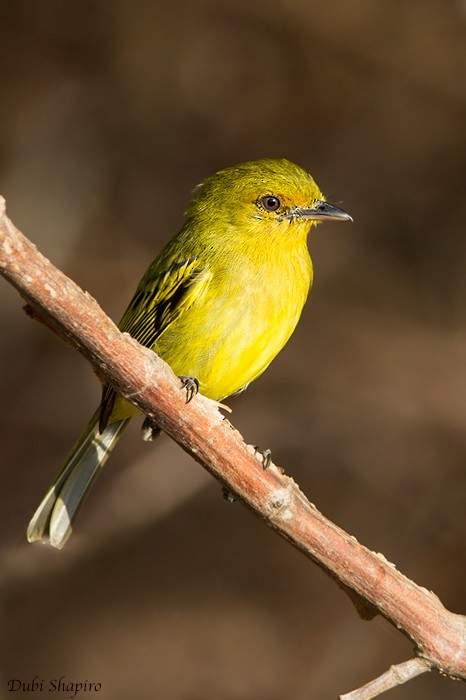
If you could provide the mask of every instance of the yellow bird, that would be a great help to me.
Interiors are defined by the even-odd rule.
[[[207,179],[194,191],[182,229],[166,246],[145,273],[118,327],[162,357],[181,378],[189,397],[198,389],[206,396],[218,401],[243,390],[264,371],[286,343],[296,326],[312,283],[313,269],[307,246],[307,236],[314,225],[323,220],[353,220],[345,211],[326,201],[312,177],[300,167],[284,159],[262,159],[223,169]],[[50,487],[29,524],[27,535],[29,541],[43,540],[60,549],[69,537],[75,516],[85,496],[127,423],[139,411],[107,384],[103,386],[102,402],[84,432],[74,445],[62,469]],[[142,428],[146,439],[154,438],[158,429],[146,419]]]

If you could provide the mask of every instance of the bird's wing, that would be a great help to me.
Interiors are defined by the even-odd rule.
[[[164,271],[152,277],[148,274],[140,285],[120,322],[119,327],[122,332],[127,332],[140,343],[147,347],[152,347],[163,332],[204,292],[210,280],[211,276],[206,266],[202,264],[198,258],[191,258],[174,262]]]
[[[146,273],[119,324],[120,331],[128,333],[145,347],[154,347],[157,340],[166,329],[190,307],[206,290],[211,280],[211,271],[196,257],[173,262],[162,272],[151,274],[151,269]],[[115,398],[115,390],[108,384],[103,387],[99,425],[100,431],[104,430],[111,415]]]

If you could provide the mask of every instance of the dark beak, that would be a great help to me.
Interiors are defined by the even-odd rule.
[[[311,208],[296,208],[291,210],[290,215],[294,218],[306,220],[319,220],[326,221],[330,220],[341,221],[353,221],[352,217],[342,209],[325,201],[316,200]]]

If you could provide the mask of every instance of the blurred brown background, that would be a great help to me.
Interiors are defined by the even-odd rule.
[[[466,4],[458,0],[318,2],[311,0],[102,1],[2,0],[0,31],[0,191],[7,199],[9,215],[49,258],[98,299],[114,319],[119,318],[147,264],[178,229],[193,186],[219,167],[263,156],[289,157],[310,170],[330,201],[340,202],[355,218],[354,225],[324,225],[314,232],[309,242],[316,269],[315,285],[297,333],[266,374],[233,403],[233,421],[250,442],[267,447],[323,512],[372,549],[381,552],[418,583],[436,592],[448,608],[465,612],[466,310],[466,129]],[[134,420],[82,511],[77,530],[63,552],[25,543],[25,527],[47,484],[100,397],[97,382],[85,360],[21,312],[21,299],[6,283],[1,283],[1,536],[2,694],[11,678],[101,682],[101,699],[263,700],[334,698],[411,655],[411,645],[382,619],[364,624],[337,586],[242,507],[223,502],[218,485],[166,438],[153,446],[142,443]],[[464,698],[464,685],[426,675],[392,693],[400,700]]]

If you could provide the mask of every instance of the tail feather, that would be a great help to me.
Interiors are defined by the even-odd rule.
[[[27,532],[27,538],[29,542],[41,540],[57,548],[62,548],[70,535],[75,517],[88,491],[107,459],[129,419],[120,420],[108,424],[102,433],[99,432],[99,410],[97,410],[86,429],[71,449],[64,466],[51,485],[31,520]]]

